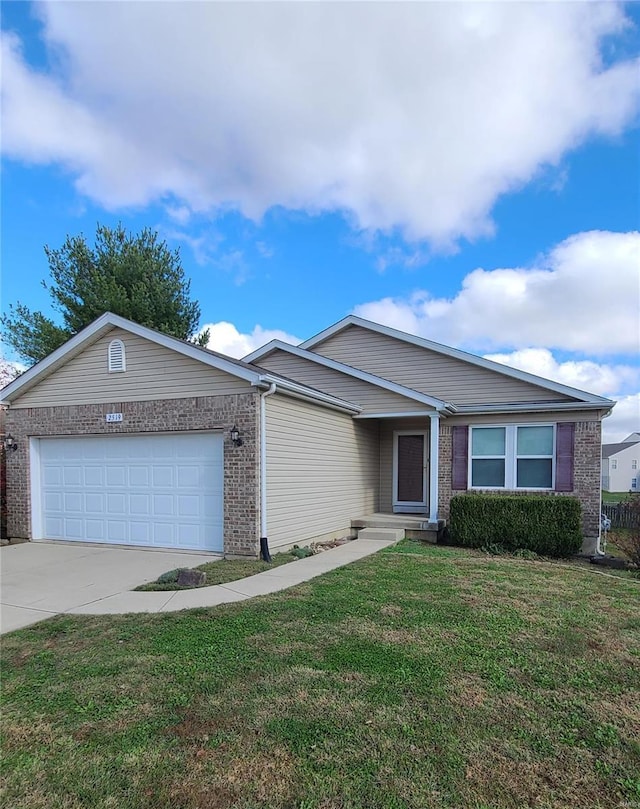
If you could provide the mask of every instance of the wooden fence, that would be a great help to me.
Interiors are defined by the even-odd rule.
[[[602,511],[611,521],[612,529],[619,528],[640,528],[640,509],[627,503],[620,503],[618,504],[602,504]]]

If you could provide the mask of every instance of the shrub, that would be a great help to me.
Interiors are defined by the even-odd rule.
[[[475,548],[502,546],[511,553],[523,548],[541,555],[556,557],[571,555],[579,551],[582,541],[580,522],[581,508],[577,498],[564,496],[526,495],[499,495],[476,493],[458,495],[452,498],[450,506],[450,538],[457,544]]]

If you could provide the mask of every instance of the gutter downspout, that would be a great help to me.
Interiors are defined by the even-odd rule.
[[[272,560],[269,551],[267,535],[267,462],[266,439],[266,406],[265,399],[269,396],[276,392],[276,383],[272,382],[269,389],[260,394],[260,557],[266,562],[270,564]]]

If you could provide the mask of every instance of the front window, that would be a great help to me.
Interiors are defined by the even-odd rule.
[[[555,433],[553,425],[508,425],[499,427],[471,427],[471,443],[470,486],[474,488],[538,489],[552,489],[554,484],[554,457]]]
[[[472,428],[472,475],[471,486],[476,487],[505,487],[506,457],[506,427],[491,427],[489,428]]]
[[[638,463],[637,459],[633,459],[635,460],[632,460],[631,465],[632,470],[637,470],[638,467]]]
[[[611,469],[617,469],[617,461],[616,459],[612,459],[611,462]]]
[[[553,477],[554,431],[553,426],[523,426],[517,428],[517,455],[516,488],[551,488]]]

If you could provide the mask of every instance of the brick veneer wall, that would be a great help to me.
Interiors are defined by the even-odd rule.
[[[31,508],[29,454],[29,438],[34,437],[167,432],[199,430],[222,430],[224,437],[224,549],[226,554],[257,556],[259,532],[259,395],[256,391],[241,394],[148,401],[17,409],[8,409],[6,430],[16,439],[18,449],[7,456],[8,537],[31,539]],[[236,423],[244,442],[241,447],[235,447],[230,440],[230,430]],[[105,423],[105,413],[120,412],[124,415],[122,423]]]
[[[574,489],[570,492],[559,492],[539,493],[548,496],[574,496],[579,499],[582,507],[582,529],[584,537],[598,537],[600,533],[600,503],[601,425],[600,421],[577,421],[575,425],[574,448]],[[439,518],[449,520],[449,504],[452,497],[460,491],[452,491],[451,482],[452,450],[452,426],[440,424],[439,451]],[[525,491],[509,491],[508,494],[530,494]]]

